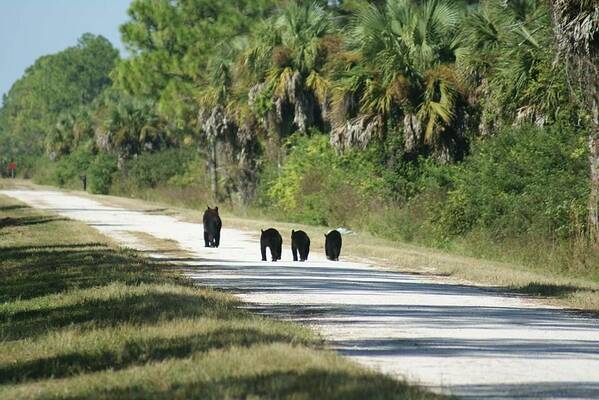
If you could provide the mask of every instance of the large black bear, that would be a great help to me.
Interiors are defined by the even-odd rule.
[[[296,231],[292,230],[291,237],[291,246],[293,257],[293,261],[298,261],[298,252],[299,254],[299,260],[303,262],[308,259],[310,244],[310,240],[308,236],[305,232],[300,230]]]
[[[270,248],[272,259],[273,262],[281,259],[282,247],[282,238],[280,234],[275,228],[270,228],[266,230],[261,230],[261,236],[260,241],[261,249],[262,261],[267,261],[266,254],[266,247]]]
[[[219,215],[218,206],[212,209],[208,206],[203,216],[203,221],[204,235],[205,247],[213,247],[218,248],[220,241],[220,234],[222,226],[222,222]]]
[[[332,230],[332,231],[325,235],[325,251],[327,259],[334,261],[338,261],[342,245],[342,238],[340,233],[336,230]]]

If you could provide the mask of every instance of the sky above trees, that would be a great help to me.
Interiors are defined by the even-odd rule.
[[[2,0],[0,4],[0,105],[2,95],[8,92],[11,86],[38,57],[57,52],[76,43],[78,38],[86,32],[104,36],[116,47],[123,51],[118,28],[127,18],[126,10],[130,3],[130,0]]]

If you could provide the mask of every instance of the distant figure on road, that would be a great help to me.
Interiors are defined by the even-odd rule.
[[[266,247],[270,248],[273,263],[281,259],[282,249],[282,237],[278,231],[274,228],[270,228],[266,230],[261,230],[261,236],[260,243],[261,249],[262,261],[267,261],[266,254]]]
[[[222,226],[222,222],[219,215],[218,206],[212,209],[207,205],[207,210],[204,212],[203,219],[204,239],[205,243],[205,247],[211,247],[218,248],[220,241],[220,234]]]
[[[80,178],[82,182],[83,187],[83,191],[86,191],[87,183],[87,179],[86,175],[80,175]]]
[[[332,231],[325,235],[325,251],[327,259],[334,261],[338,261],[342,245],[342,238],[340,233],[336,230],[332,230]]]
[[[310,246],[310,240],[308,236],[305,232],[301,230],[297,231],[292,230],[291,239],[291,246],[293,257],[293,261],[298,261],[298,252],[299,254],[299,261],[306,261],[308,258]]]
[[[15,162],[10,162],[7,167],[8,175],[9,177],[16,178],[16,170],[17,166]]]

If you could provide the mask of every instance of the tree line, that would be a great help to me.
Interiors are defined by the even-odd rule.
[[[236,192],[245,203],[253,202],[267,162],[282,168],[289,151],[288,140],[294,136],[325,137],[336,154],[356,154],[377,146],[378,164],[404,170],[427,162],[442,165],[458,164],[477,150],[475,144],[518,126],[563,127],[586,140],[588,186],[585,228],[589,238],[599,239],[599,59],[599,7],[594,0],[449,0],[323,1],[307,2],[276,0],[133,0],[128,10],[129,20],[119,28],[129,55],[123,59],[106,39],[86,33],[75,47],[38,59],[4,97],[0,113],[0,144],[3,157],[16,158],[37,154],[56,160],[78,151],[113,154],[117,168],[124,169],[128,161],[144,153],[188,146],[196,147],[207,164],[211,189],[216,198],[227,198]]]

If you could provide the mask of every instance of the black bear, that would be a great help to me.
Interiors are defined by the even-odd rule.
[[[332,230],[332,231],[325,235],[325,251],[327,259],[334,261],[338,261],[342,245],[342,238],[340,233],[336,230]]]
[[[298,251],[299,253],[299,260],[303,262],[307,260],[309,252],[310,244],[310,240],[308,236],[305,232],[300,230],[296,231],[292,230],[291,237],[291,246],[293,257],[293,261],[298,261]]]
[[[261,230],[261,236],[260,241],[261,249],[262,261],[267,261],[266,254],[266,247],[270,248],[272,259],[273,262],[281,259],[282,247],[282,238],[280,234],[275,228],[270,228],[266,230]]]
[[[205,247],[214,247],[218,248],[220,241],[220,234],[222,226],[222,222],[219,215],[218,210],[218,206],[212,209],[208,206],[203,216],[203,223],[204,235]]]

